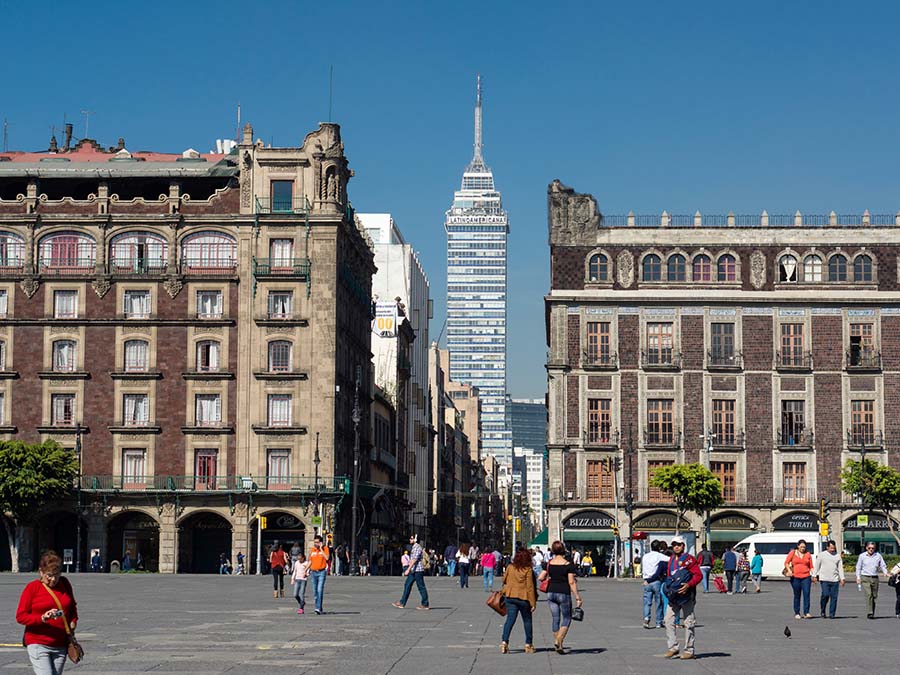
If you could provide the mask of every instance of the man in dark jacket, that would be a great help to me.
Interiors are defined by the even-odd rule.
[[[664,656],[667,658],[694,659],[696,586],[702,581],[702,574],[697,559],[686,551],[685,539],[679,535],[672,539],[673,554],[668,562],[664,590],[667,594],[669,601],[665,616],[665,623],[668,649]],[[678,641],[676,631],[676,619],[679,615],[686,634],[684,651],[679,654]]]
[[[737,567],[738,560],[736,555],[730,546],[727,546],[723,555],[723,567],[727,581],[727,594],[733,594],[733,588]]]
[[[452,577],[455,575],[456,565],[456,559],[457,547],[451,544],[448,544],[444,551],[444,558],[447,562],[448,572],[448,576]]]

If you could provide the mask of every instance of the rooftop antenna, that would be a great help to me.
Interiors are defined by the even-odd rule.
[[[333,92],[333,63],[330,67],[329,82],[329,103],[328,122],[331,123],[332,121]]]
[[[474,126],[474,150],[473,163],[483,163],[482,150],[482,87],[480,73],[477,76],[477,91]]]
[[[235,140],[239,143],[241,140],[241,104],[239,100],[237,103],[237,124]]]
[[[85,110],[80,110],[81,114],[85,116],[85,130],[84,137],[89,139],[89,119],[91,115],[96,114],[95,111]]]
[[[7,118],[4,118],[3,123],[3,152],[8,152],[8,130],[9,124]]]

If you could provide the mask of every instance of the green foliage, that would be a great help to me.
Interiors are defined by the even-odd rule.
[[[843,491],[848,494],[861,496],[865,505],[869,508],[887,513],[891,510],[900,507],[900,473],[891,468],[866,459],[864,470],[860,461],[848,461],[841,473],[841,486]]]
[[[723,505],[722,486],[718,478],[710,471],[699,463],[684,465],[674,465],[660,468],[656,470],[650,484],[670,494],[674,500],[682,516],[689,510],[702,516],[708,511]]]
[[[77,460],[73,453],[59,446],[55,441],[50,440],[40,444],[27,444],[20,441],[0,441],[0,513],[10,514],[18,522],[27,522],[33,513],[48,502],[65,496],[71,492],[77,472]]]
[[[843,565],[845,572],[849,572],[855,574],[855,569],[859,555],[854,555],[844,554],[842,558]],[[897,563],[900,563],[900,555],[890,555],[882,554],[889,572]],[[848,577],[847,581],[849,582],[852,578]]]

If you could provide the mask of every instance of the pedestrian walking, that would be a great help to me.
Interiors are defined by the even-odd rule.
[[[69,642],[74,639],[74,633],[78,618],[77,607],[72,586],[68,579],[61,575],[61,558],[53,551],[47,551],[41,557],[39,563],[39,578],[27,584],[21,594],[16,614],[16,621],[25,627],[22,643],[26,648],[35,675],[62,675],[65,667]]]
[[[750,563],[751,578],[755,586],[755,593],[761,593],[761,586],[763,563],[764,562],[762,554],[757,549]]]
[[[328,568],[331,558],[331,553],[328,547],[323,545],[323,538],[319,535],[315,535],[313,542],[313,546],[309,554],[309,580],[312,582],[315,602],[315,613],[320,616],[323,612],[323,603],[324,589]]]
[[[591,576],[592,569],[593,565],[593,560],[591,556],[590,551],[585,551],[581,561],[582,576],[587,577]]]
[[[408,548],[404,552],[400,559],[401,565],[402,575],[406,575],[405,574],[409,566],[410,556]]]
[[[660,552],[662,542],[655,540],[651,542],[651,550],[642,558],[643,596],[643,625],[645,629],[658,628],[663,628],[664,611],[661,590],[662,581],[657,578],[658,566],[662,563],[668,563],[669,557]],[[655,622],[652,623],[654,602],[656,603]]]
[[[496,560],[492,552],[485,551],[480,558],[480,563],[483,574],[484,588],[485,592],[493,592],[493,583],[495,574]]]
[[[358,560],[359,572],[360,576],[367,576],[369,571],[369,559],[368,554],[364,549],[360,554]]]
[[[304,554],[300,551],[292,564],[291,580],[293,587],[294,596],[299,606],[297,613],[301,615],[304,614],[305,606],[305,596],[310,570],[310,564],[306,559]]]
[[[743,594],[747,593],[748,584],[751,572],[750,569],[750,562],[746,550],[741,552],[738,562],[738,593]]]
[[[525,641],[524,652],[529,653],[534,653],[532,615],[536,607],[537,596],[532,569],[532,556],[527,549],[521,548],[516,553],[510,565],[506,567],[503,577],[502,592],[504,596],[507,611],[505,623],[502,630],[501,653],[508,653],[511,631],[521,613],[525,635]]]
[[[285,552],[280,545],[276,542],[270,554],[269,560],[273,578],[273,597],[277,599],[279,596],[284,598],[284,582],[283,582],[285,570],[289,568],[287,557]]]
[[[417,609],[422,610],[430,610],[427,590],[424,579],[425,574],[424,557],[424,551],[421,545],[418,543],[416,535],[411,535],[409,541],[411,546],[410,563],[404,575],[406,578],[402,595],[400,601],[391,604],[399,609],[404,609],[414,582],[417,587],[420,594],[421,602]]]
[[[455,576],[457,560],[457,547],[451,544],[448,544],[444,551],[444,557],[447,563],[447,570],[448,576],[452,577]]]
[[[470,544],[463,542],[460,546],[456,553],[457,567],[459,574],[459,580],[460,588],[468,588],[468,580],[470,565]]]
[[[235,572],[236,575],[242,575],[246,574],[244,562],[245,557],[241,550],[236,555],[237,565]]]
[[[224,552],[219,555],[219,575],[230,575],[230,561]]]
[[[879,570],[887,576],[887,569],[884,559],[876,549],[876,544],[870,541],[866,543],[865,552],[859,556],[856,567],[856,581],[858,586],[862,585],[865,592],[868,619],[874,619],[879,586]]]
[[[648,588],[655,585],[659,587],[657,614],[656,628],[664,628],[663,619],[669,603],[666,594],[662,592],[662,586],[667,575],[668,562],[672,554],[671,549],[665,548],[667,544],[663,541],[653,541],[651,545],[651,553],[654,553],[653,546],[657,547],[655,552],[660,554],[654,573],[648,577],[644,577],[644,616],[648,616],[648,601],[647,594]],[[655,626],[645,617],[644,628],[651,629]],[[650,598],[649,610],[652,615],[652,598]],[[645,572],[647,568],[646,563],[641,570]],[[650,554],[643,557],[646,562]],[[679,620],[676,616],[676,625]]]
[[[793,592],[793,606],[796,619],[806,618],[811,620],[810,607],[810,601],[811,581],[813,565],[812,555],[807,550],[807,541],[800,539],[796,548],[789,553],[785,560],[785,569],[789,575]],[[801,594],[802,598],[802,616],[801,613]]]
[[[723,556],[723,567],[726,577],[727,594],[733,594],[734,588],[734,582],[737,572],[737,556],[730,546],[726,546]]]
[[[667,574],[664,588],[669,602],[665,616],[665,624],[668,650],[664,655],[667,658],[695,659],[695,633],[696,619],[695,615],[696,595],[696,588],[702,580],[702,576],[697,559],[686,551],[685,539],[681,536],[675,536],[671,542],[673,553],[667,564]],[[680,654],[676,631],[676,619],[680,619],[680,623],[685,629],[685,648]]]
[[[893,566],[890,571],[890,576],[894,583],[894,588],[896,597],[895,604],[895,615],[897,619],[900,619],[900,562],[899,562]]]
[[[102,561],[99,549],[94,549],[91,559],[91,572],[98,573],[102,571]]]
[[[295,562],[298,558],[298,556],[302,553],[302,549],[299,542],[295,541],[292,546],[290,550],[290,561],[291,563]]]
[[[576,570],[574,565],[566,557],[566,550],[564,544],[558,540],[551,545],[550,550],[552,557],[547,564],[547,568],[540,573],[539,580],[549,579],[547,600],[552,616],[552,625],[555,651],[559,654],[565,654],[564,641],[571,624],[572,614],[572,596],[575,597],[577,607],[582,607],[582,599],[577,587]]]
[[[583,574],[581,567],[582,559],[582,553],[577,549],[575,549],[572,554],[572,561],[576,568],[576,574],[580,576]]]
[[[704,543],[698,556],[698,562],[701,570],[703,591],[705,593],[709,593],[709,577],[714,565],[715,556],[707,547]]]
[[[826,549],[817,556],[814,568],[813,581],[819,583],[821,589],[820,608],[820,614],[821,618],[826,618],[826,606],[828,609],[828,619],[835,619],[839,590],[845,583],[845,576],[842,557],[837,551],[836,542],[829,540]]]

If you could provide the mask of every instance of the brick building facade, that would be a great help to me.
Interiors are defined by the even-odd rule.
[[[860,542],[855,517],[860,507],[852,495],[841,495],[838,478],[843,464],[866,450],[867,459],[900,465],[900,423],[892,416],[900,390],[900,216],[863,215],[715,216],[600,216],[593,196],[579,194],[555,181],[548,190],[552,288],[546,298],[548,340],[550,536],[609,546],[617,496],[623,536],[630,531],[673,532],[676,518],[671,499],[648,485],[654,469],[665,464],[703,462],[721,479],[726,505],[711,515],[711,538],[715,549],[758,531],[789,529],[816,530],[819,499],[832,499],[831,534],[852,550]],[[875,523],[869,535],[892,543],[882,523]],[[689,513],[687,528],[701,535],[704,521]],[[630,494],[635,504],[631,520],[622,507]]]
[[[358,371],[362,402],[361,447],[369,448],[371,248],[355,220],[346,189],[350,175],[337,124],[322,124],[296,148],[266,148],[246,125],[241,142],[223,154],[130,153],[121,139],[118,147],[105,149],[89,139],[42,153],[2,153],[0,163],[0,437],[36,442],[50,437],[73,449],[81,436],[81,501],[37,516],[19,558],[26,570],[41,547],[75,548],[76,510],[82,511],[82,567],[91,549],[99,549],[105,563],[140,554],[145,567],[162,571],[214,571],[219,554],[255,556],[257,515],[269,518],[262,541],[306,539],[318,504],[327,530],[349,535],[349,498],[342,502],[352,462],[354,434],[351,414]]]

